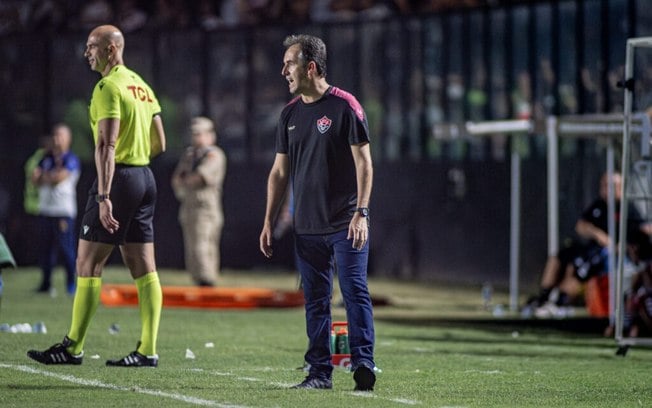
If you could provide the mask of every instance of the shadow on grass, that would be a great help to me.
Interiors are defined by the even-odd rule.
[[[506,318],[497,319],[491,318],[486,319],[482,318],[462,318],[428,317],[378,317],[374,319],[378,321],[398,325],[418,327],[438,327],[461,328],[471,328],[496,332],[510,332],[518,329],[547,332],[554,331],[578,334],[585,334],[592,337],[603,334],[604,329],[608,326],[609,322],[607,318],[591,318],[585,317],[561,319],[528,319]]]
[[[383,336],[385,340],[389,339],[439,343],[436,353],[448,353],[487,356],[502,356],[531,357],[541,353],[531,347],[548,346],[569,348],[565,351],[547,350],[541,354],[563,358],[579,351],[586,351],[595,357],[594,352],[589,351],[587,346],[593,349],[613,350],[615,355],[617,347],[613,339],[602,337],[602,332],[608,323],[608,319],[585,318],[575,318],[559,320],[533,319],[510,319],[430,318],[377,318],[376,321],[415,328],[466,329],[490,333],[495,336],[466,335],[456,332],[447,332],[431,335],[414,333],[396,334]],[[461,352],[458,346],[462,344],[470,346]],[[423,354],[424,350],[415,350],[413,354]],[[445,345],[451,343],[457,345],[451,348]],[[591,340],[590,346],[582,340]],[[611,358],[608,354],[603,358]],[[520,335],[527,333],[527,337]]]
[[[596,360],[594,359],[607,360],[620,359],[620,357],[616,357],[616,346],[609,347],[605,346],[599,346],[599,353],[595,353],[595,346],[589,348],[585,345],[573,349],[567,348],[558,348],[552,349],[548,348],[544,350],[538,349],[534,349],[526,345],[521,345],[515,342],[505,342],[500,346],[493,346],[489,347],[478,344],[478,348],[465,348],[461,350],[459,347],[442,347],[435,351],[437,355],[454,355],[458,356],[462,355],[494,358],[497,357],[504,357],[557,359],[586,361],[587,359]],[[570,345],[564,344],[542,342],[541,345],[560,347],[567,347]],[[410,354],[423,356],[423,352],[403,352],[403,356]],[[465,343],[458,339],[455,343]]]
[[[0,390],[5,389],[13,391],[17,390],[20,391],[47,391],[52,390],[56,391],[67,390],[87,390],[94,387],[90,387],[83,385],[76,385],[72,384],[68,385],[64,384],[50,385],[44,385],[22,384],[7,384],[3,387],[0,387]],[[101,389],[103,387],[96,387],[97,389]]]

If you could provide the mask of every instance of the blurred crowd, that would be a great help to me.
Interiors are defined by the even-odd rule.
[[[181,29],[199,26],[206,30],[269,23],[285,23],[298,24],[341,21],[379,19],[399,14],[405,15],[436,12],[473,7],[499,5],[506,0],[158,0],[154,1],[146,0],[2,0],[0,4],[0,35],[19,32],[87,30],[99,24],[113,23],[126,32],[156,28]]]

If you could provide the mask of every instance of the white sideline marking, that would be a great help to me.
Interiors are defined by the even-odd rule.
[[[232,377],[237,380],[251,382],[263,382],[268,385],[283,388],[288,388],[296,384],[293,383],[269,382],[263,379],[252,377],[239,376],[229,372],[225,372],[210,370],[206,370],[199,368],[194,368],[190,371],[199,372],[203,372],[217,376]],[[376,394],[365,392],[360,392],[352,391],[354,392],[346,392],[353,396],[365,398],[372,398],[390,401],[395,403],[407,405],[420,405],[421,401],[397,397],[383,397]],[[268,367],[262,371],[270,371]]]
[[[349,394],[355,396],[365,398],[369,398],[380,399],[389,401],[400,404],[411,405],[417,405],[422,404],[418,401],[404,398],[392,397],[382,397],[375,394],[366,392],[358,391],[354,391]]]
[[[125,387],[106,383],[96,380],[91,380],[75,377],[71,375],[61,374],[51,372],[37,369],[27,366],[22,365],[0,364],[0,368],[6,368],[33,374],[38,374],[81,385],[120,391],[133,392],[148,395],[168,398],[197,405],[220,407],[221,408],[245,408],[244,406],[220,403],[216,401],[208,400],[174,393],[170,393],[158,390],[153,390],[137,387]]]
[[[394,402],[403,404],[412,405],[417,405],[421,403],[418,401],[408,399],[400,398],[390,398],[389,400]]]
[[[478,370],[474,369],[472,370],[466,370],[465,373],[472,373],[491,374],[489,375],[496,374],[501,374],[503,373],[499,370]]]
[[[190,371],[201,372],[206,372],[206,373],[218,376],[229,376],[233,377],[237,380],[251,382],[264,382],[268,385],[281,388],[288,388],[296,384],[294,383],[272,382],[268,382],[262,379],[253,377],[249,377],[237,376],[235,374],[228,372],[212,371],[206,371],[202,369],[193,369]]]

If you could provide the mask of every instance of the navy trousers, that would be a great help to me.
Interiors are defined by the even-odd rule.
[[[369,250],[368,241],[362,251],[352,247],[352,240],[346,240],[348,230],[326,235],[296,235],[296,244],[297,266],[301,275],[305,300],[306,328],[309,344],[304,360],[310,364],[310,375],[322,378],[331,378],[333,368],[331,360],[330,338],[331,326],[331,302],[333,286],[333,275],[336,265],[340,287],[345,304],[348,327],[352,369],[363,366],[373,369],[375,365],[373,357],[375,337],[372,306],[367,284],[367,270]]]

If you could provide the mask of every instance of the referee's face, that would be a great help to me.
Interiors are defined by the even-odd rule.
[[[86,49],[84,55],[88,62],[92,70],[98,72],[102,73],[108,62],[108,53],[106,45],[99,37],[99,36],[92,33],[88,38],[86,45]]]

